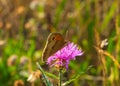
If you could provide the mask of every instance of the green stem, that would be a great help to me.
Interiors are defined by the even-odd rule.
[[[60,69],[59,72],[59,86],[62,86],[62,69]]]
[[[43,77],[45,81],[46,86],[51,86],[50,83],[47,78],[43,70],[37,61],[36,63],[38,67],[42,73]]]

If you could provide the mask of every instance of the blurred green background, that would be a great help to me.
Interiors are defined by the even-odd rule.
[[[32,83],[27,81],[27,79],[33,71],[37,71],[36,61],[39,61],[41,64],[41,55],[48,35],[52,32],[60,32],[64,37],[67,31],[68,35],[66,39],[71,41],[77,44],[84,51],[84,55],[76,58],[77,60],[71,62],[68,70],[64,73],[63,77],[63,82],[67,81],[72,80],[67,86],[120,86],[120,47],[120,0],[0,0],[0,86],[45,86],[41,79],[37,79]],[[104,47],[101,45],[104,39],[108,39],[108,45]],[[19,85],[15,83],[21,83]]]

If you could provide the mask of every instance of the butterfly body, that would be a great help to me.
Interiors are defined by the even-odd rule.
[[[48,36],[45,47],[43,51],[42,58],[43,56],[43,61],[46,61],[48,57],[50,57],[52,55],[65,46],[66,42],[64,39],[64,37],[59,33],[52,33]]]

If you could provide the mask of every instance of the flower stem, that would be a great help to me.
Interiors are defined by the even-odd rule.
[[[59,72],[59,86],[62,86],[62,69],[60,69]]]

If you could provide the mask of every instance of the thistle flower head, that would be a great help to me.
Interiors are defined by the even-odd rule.
[[[68,65],[70,61],[71,60],[75,60],[76,55],[77,56],[81,56],[83,54],[82,50],[77,47],[78,46],[73,43],[70,43],[70,41],[67,45],[60,50],[55,53],[54,55],[50,56],[47,60],[47,64],[51,66],[52,68],[54,66],[60,68],[66,67],[66,69],[68,69]]]

